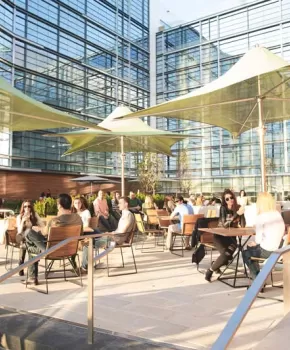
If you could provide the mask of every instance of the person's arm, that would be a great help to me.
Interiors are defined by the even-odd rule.
[[[98,199],[96,198],[93,203],[95,215],[97,216],[100,212],[99,203]]]
[[[258,215],[256,219],[255,232],[255,242],[256,244],[260,244],[262,240],[263,232],[264,225],[262,219],[260,215]]]
[[[173,211],[170,216],[170,219],[172,219],[176,216],[178,215],[178,207],[176,207]]]
[[[35,213],[35,217],[37,221],[36,226],[32,226],[32,229],[37,232],[41,232],[42,234],[46,234],[45,228],[45,224],[44,223],[38,214],[39,213]]]
[[[85,229],[89,227],[90,223],[91,215],[89,211],[90,210],[85,210],[82,217],[83,227],[83,229]]]
[[[221,206],[220,211],[220,220],[219,220],[223,227],[228,227],[226,219],[227,215],[226,208],[223,206]]]
[[[22,216],[18,215],[16,221],[17,233],[19,234],[23,232],[24,222],[24,220],[20,217]]]

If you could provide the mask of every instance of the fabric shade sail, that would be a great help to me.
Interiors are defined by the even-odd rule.
[[[290,66],[288,62],[263,47],[255,47],[247,52],[229,71],[214,81],[194,91],[164,103],[133,113],[122,118],[125,119],[149,116],[157,116],[196,121],[220,127],[226,129],[235,137],[250,129],[259,127],[260,135],[262,190],[266,190],[264,135],[264,124],[290,119]]]
[[[11,131],[24,131],[66,127],[64,128],[79,127],[97,129],[101,129],[97,125],[79,119],[59,110],[53,108],[41,102],[35,100],[12,86],[4,79],[0,77],[0,128],[7,128]]]
[[[66,138],[72,147],[63,155],[68,155],[78,151],[109,152],[121,152],[122,158],[122,196],[124,193],[124,160],[125,152],[132,152],[143,151],[154,152],[172,156],[171,148],[176,142],[181,141],[191,135],[180,134],[156,129],[149,126],[139,119],[129,120],[116,120],[116,118],[131,113],[130,109],[121,105],[115,109],[99,126],[110,130],[110,132],[106,132],[99,130],[92,130],[74,131],[66,133],[61,133],[45,136],[60,136]]]

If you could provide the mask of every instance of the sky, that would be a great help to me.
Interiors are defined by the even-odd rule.
[[[256,2],[255,0],[151,0],[151,8],[153,4],[156,12],[155,13],[156,16],[158,12],[158,17],[169,25],[173,26],[192,21],[200,18],[206,16],[245,4]]]

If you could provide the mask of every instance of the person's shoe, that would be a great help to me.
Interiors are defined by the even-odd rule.
[[[206,281],[211,282],[211,278],[213,274],[213,271],[209,269],[208,269],[205,274],[205,280],[208,280]]]
[[[20,270],[19,272],[19,276],[24,276],[24,270]],[[24,262],[25,261],[19,260],[19,266],[23,264]]]
[[[78,269],[76,269],[77,274],[78,276],[83,275],[87,275],[87,273],[88,273],[86,269],[82,268]]]
[[[29,283],[33,283],[35,286],[39,285],[39,282],[37,277],[29,277],[27,282]]]
[[[187,246],[186,245],[185,250],[189,250],[190,251],[192,249],[191,246]]]
[[[35,286],[39,285],[39,283],[38,278],[34,278],[34,281],[33,282]]]

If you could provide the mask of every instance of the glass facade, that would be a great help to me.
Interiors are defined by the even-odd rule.
[[[35,99],[94,123],[98,123],[111,113],[117,105],[124,104],[135,110],[147,107],[149,102],[149,0],[16,0],[12,1],[4,0],[0,3],[0,75],[9,81],[15,87]],[[32,168],[50,171],[120,174],[118,157],[113,153],[99,153],[81,152],[61,158],[68,145],[63,139],[43,138],[43,130],[35,132],[15,132],[11,135],[3,133],[0,144],[5,143],[5,147],[1,147],[0,165],[24,168]],[[130,166],[130,156],[127,160],[127,171]]]
[[[175,28],[160,30],[156,35],[157,103],[166,101],[194,90],[210,82],[226,72],[249,49],[257,45],[266,47],[276,54],[290,61],[290,0],[266,0],[260,1],[187,24]],[[184,141],[179,147],[175,147],[176,158],[169,158],[167,162],[167,172],[169,177],[175,177],[178,173],[178,155],[181,149],[186,149],[189,159],[189,171],[192,184],[192,191],[210,194],[221,191],[225,188],[232,188],[237,191],[243,188],[253,195],[260,190],[260,159],[258,134],[256,129],[244,133],[237,139],[233,139],[227,131],[219,128],[190,121],[180,121],[172,119],[157,118],[157,127],[170,130],[179,130],[184,133],[202,136],[202,139],[193,139]],[[267,124],[266,143],[267,170],[269,191],[290,193],[290,179],[289,175],[290,159],[290,121],[278,123]]]

